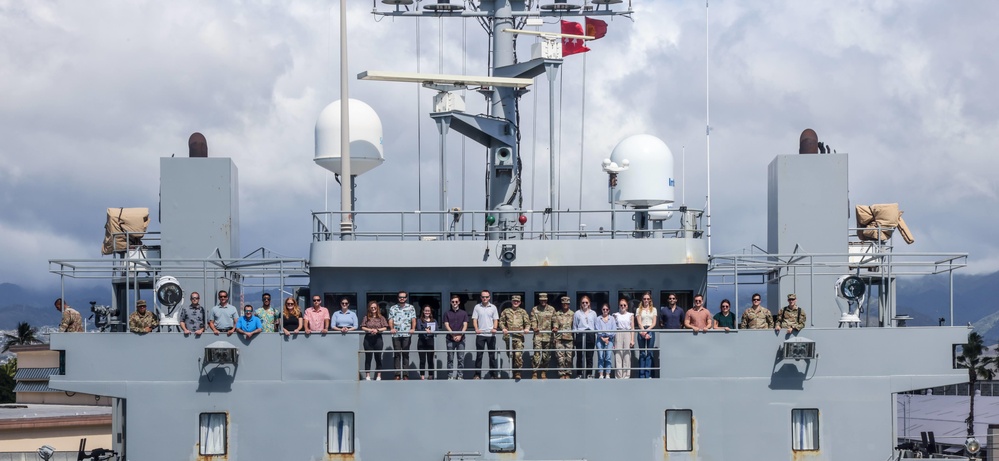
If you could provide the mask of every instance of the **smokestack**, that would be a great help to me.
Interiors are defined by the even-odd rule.
[[[198,132],[195,132],[190,136],[188,144],[189,144],[189,157],[193,158],[197,157],[204,158],[208,157],[208,148],[205,136]]]
[[[799,140],[799,154],[819,154],[818,138],[816,132],[810,128],[802,131]]]

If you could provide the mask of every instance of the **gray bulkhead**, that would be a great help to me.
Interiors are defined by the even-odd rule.
[[[483,459],[559,460],[762,459],[860,459],[885,458],[891,452],[893,418],[891,392],[962,382],[964,371],[951,369],[950,350],[939,345],[964,342],[966,328],[815,329],[799,334],[816,342],[817,359],[785,362],[777,354],[785,335],[769,331],[739,331],[698,334],[682,331],[660,334],[661,379],[600,380],[358,381],[360,336],[333,334],[287,338],[269,333],[248,341],[210,334],[197,338],[167,333],[52,334],[52,348],[66,351],[66,373],[50,380],[51,388],[124,398],[127,403],[127,459],[164,460],[198,459],[199,415],[204,412],[225,412],[228,416],[227,455],[210,459],[366,460],[441,459],[447,451],[480,452]],[[326,454],[327,412],[355,412],[355,453],[349,456]],[[795,453],[791,450],[791,409],[819,409],[819,450]],[[690,409],[693,417],[693,451],[687,452],[664,451],[665,410]],[[489,453],[487,416],[491,410],[516,411],[516,453]],[[204,347],[222,338],[240,350],[238,367],[201,366]]]

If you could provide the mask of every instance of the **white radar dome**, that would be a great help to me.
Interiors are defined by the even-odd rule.
[[[610,160],[620,166],[626,159],[630,165],[628,169],[619,173],[617,187],[614,193],[614,203],[628,205],[634,207],[651,207],[656,205],[673,203],[675,195],[674,164],[673,154],[663,141],[651,135],[635,135],[622,140],[612,151]]]
[[[351,175],[356,176],[371,170],[384,162],[382,138],[383,131],[380,119],[375,111],[367,104],[359,100],[349,99],[349,111],[350,161]],[[315,162],[320,166],[337,174],[341,173],[341,154],[340,150],[341,132],[340,100],[333,102],[324,108],[319,115],[315,130]]]

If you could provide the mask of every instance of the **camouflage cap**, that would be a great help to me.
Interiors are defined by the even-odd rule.
[[[138,300],[136,304],[136,307],[145,307],[147,306],[147,302],[144,300]]]
[[[547,293],[538,293],[538,299],[541,300],[546,301],[548,300],[548,296]]]
[[[562,296],[561,298],[561,302],[564,303],[569,303],[571,302],[571,298],[567,296]]]
[[[789,294],[787,296],[788,301],[789,300],[796,300],[796,295],[793,293]]]
[[[511,299],[513,300],[511,301],[522,301],[522,297],[519,295],[513,295]]]

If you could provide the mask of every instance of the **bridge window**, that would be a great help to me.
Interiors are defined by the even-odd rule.
[[[514,411],[489,411],[489,451],[493,453],[511,453],[516,451],[516,435],[515,426],[516,416]]]
[[[692,410],[666,410],[665,415],[666,428],[665,447],[666,451],[692,451]]]
[[[793,409],[791,414],[792,420],[792,449],[795,451],[814,451],[819,449],[819,413],[818,409]]]
[[[200,422],[199,455],[226,455],[227,451],[227,413],[201,413],[199,418]]]
[[[349,303],[349,309],[357,314],[358,308],[357,297],[356,293],[350,292],[340,292],[328,293],[328,292],[323,295],[325,305],[332,315],[333,312],[341,309],[340,303],[342,298],[347,298]]]
[[[621,290],[618,295],[618,299],[623,298],[627,299],[629,302],[629,312],[635,313],[637,309],[641,302],[642,297],[647,290]],[[617,312],[617,310],[612,310],[612,312]],[[617,300],[615,300],[616,305]]]
[[[350,454],[354,453],[354,412],[328,412],[328,422],[327,450],[329,454]]]
[[[536,291],[534,294],[534,303],[530,306],[524,306],[529,310],[533,309],[533,307],[539,305],[540,303],[538,296],[539,293],[547,293],[548,296],[547,301],[548,305],[553,306],[557,310],[561,307],[561,303],[560,298],[568,293],[564,291]]]

